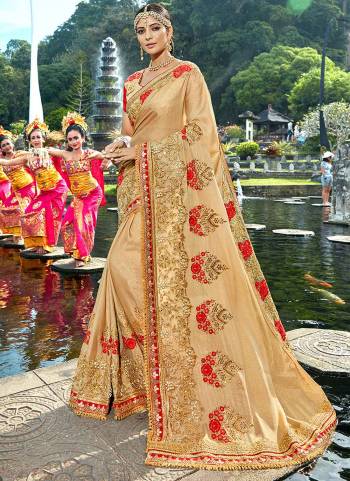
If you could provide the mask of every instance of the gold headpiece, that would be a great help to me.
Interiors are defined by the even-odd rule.
[[[6,136],[12,139],[13,139],[13,135],[12,132],[9,131],[4,129],[4,127],[0,125],[0,136]]]
[[[62,122],[62,129],[64,133],[65,134],[66,134],[67,128],[72,125],[78,125],[86,132],[88,128],[88,126],[85,121],[85,117],[82,116],[76,112],[69,112],[63,117]]]
[[[33,121],[28,124],[25,130],[27,137],[29,137],[30,133],[34,130],[39,130],[46,134],[50,131],[49,130],[48,126],[45,122],[41,122],[38,118],[35,118]]]
[[[152,17],[160,23],[166,27],[169,28],[172,26],[171,22],[169,19],[158,13],[153,11],[148,11],[148,4],[145,9],[145,11],[141,12],[135,17],[134,23],[134,27],[135,33],[137,30],[137,25],[140,20],[147,19],[150,17]]]

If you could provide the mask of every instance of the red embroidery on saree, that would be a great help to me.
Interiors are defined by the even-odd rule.
[[[235,206],[233,201],[229,201],[229,202],[225,204],[225,206],[227,213],[229,221],[230,221],[235,217],[236,213],[236,211]]]
[[[245,261],[248,260],[253,253],[253,249],[250,241],[248,240],[244,240],[246,241],[240,242],[239,241],[238,246]]]
[[[260,295],[261,299],[264,301],[268,295],[269,293],[269,291],[267,283],[265,279],[261,280],[263,281],[259,281],[255,282],[255,286]]]
[[[233,361],[226,355],[218,351],[213,351],[205,357],[201,359],[201,372],[203,377],[203,381],[217,388],[222,387],[229,382],[240,369],[237,364]]]
[[[222,272],[228,269],[216,256],[206,251],[202,252],[196,256],[192,257],[191,262],[191,266],[192,278],[197,281],[204,284],[209,284],[216,280]]]
[[[201,190],[205,188],[210,182],[214,176],[212,169],[205,163],[194,159],[188,163],[187,170],[187,178],[188,186],[195,190]]]
[[[160,383],[159,348],[157,335],[158,325],[157,327],[156,307],[155,292],[153,247],[152,236],[152,213],[151,192],[150,188],[147,143],[144,143],[142,148],[141,171],[141,176],[144,180],[143,185],[143,192],[145,219],[146,230],[145,235],[146,259],[146,269],[148,282],[147,311],[149,318],[149,333],[153,333],[148,336],[149,350],[152,358],[150,362],[152,367],[149,378],[151,394],[151,401],[156,417],[157,422],[156,427],[157,440],[162,440],[164,431],[163,423],[162,402],[162,397],[160,389]]]
[[[107,340],[102,334],[101,339],[102,351],[103,353],[115,355],[119,353],[119,341],[118,339],[114,339],[111,337]]]
[[[120,172],[117,179],[117,184],[120,185],[121,185],[124,179],[124,169],[123,167],[120,171]]]
[[[248,419],[236,413],[230,408],[223,406],[221,406],[209,414],[209,429],[211,432],[211,438],[221,442],[227,443],[247,432],[251,429],[252,425],[248,420]]]
[[[126,82],[130,82],[136,79],[140,79],[142,76],[142,71],[138,71],[128,77],[126,81]]]
[[[274,323],[275,327],[279,333],[283,341],[287,340],[286,339],[286,332],[282,323],[280,319],[274,321]]]
[[[182,64],[184,65],[180,65],[173,70],[172,73],[175,78],[179,78],[180,77],[186,72],[188,72],[192,70],[192,67],[186,64]]]
[[[203,302],[203,303],[196,307],[196,318],[198,329],[209,334],[215,334],[219,331],[223,330],[227,322],[233,318],[229,311],[220,304],[216,302],[212,299],[210,299]]]
[[[140,99],[142,105],[148,97],[153,91],[153,89],[150,89],[144,92],[144,93],[140,95]]]
[[[190,231],[200,236],[207,236],[211,233],[214,232],[217,227],[225,221],[221,217],[216,214],[214,210],[203,205],[198,205],[190,210],[189,215],[189,219]]]
[[[88,345],[90,340],[91,333],[92,332],[88,329],[85,334],[83,342],[84,343]]]
[[[144,337],[143,335],[139,335],[135,333],[134,333],[130,336],[132,337],[126,338],[124,335],[122,338],[124,347],[127,349],[134,350],[138,343],[143,345],[144,341]]]
[[[185,126],[181,131],[182,137],[183,140],[187,140],[187,130]]]

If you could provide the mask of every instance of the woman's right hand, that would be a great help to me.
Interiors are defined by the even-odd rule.
[[[124,142],[122,140],[118,140],[106,146],[105,149],[104,149],[107,154],[111,154],[117,150],[118,149],[126,147]]]

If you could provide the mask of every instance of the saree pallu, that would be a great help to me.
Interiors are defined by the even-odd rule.
[[[100,205],[103,197],[103,193],[101,188],[96,181],[92,185],[90,180],[83,179],[75,180],[70,176],[71,189],[74,197],[62,221],[62,235],[64,243],[64,248],[65,252],[71,254],[74,259],[88,261],[94,245],[94,240],[98,211]],[[78,184],[73,188],[75,182]],[[88,171],[82,174],[89,174]]]
[[[24,214],[21,218],[22,234],[26,248],[37,247],[42,247],[50,253],[57,244],[61,226],[64,209],[68,191],[67,185],[58,172],[53,168],[39,169],[35,174],[37,181],[37,185],[40,190],[39,194],[33,198],[31,202],[26,209]]]
[[[110,408],[114,408],[117,420],[147,408],[149,417],[146,464],[157,466],[231,470],[264,470],[264,479],[274,480],[321,454],[327,447],[336,424],[335,412],[322,390],[299,365],[286,341],[286,336],[242,219],[227,166],[219,143],[209,93],[199,69],[193,63],[177,61],[176,65],[143,87],[138,84],[141,73],[134,74],[126,82],[127,113],[135,129],[132,141],[138,151],[135,166],[126,165],[118,191],[120,225],[109,254],[91,319],[83,344],[71,393],[71,406],[77,414],[105,418]]]

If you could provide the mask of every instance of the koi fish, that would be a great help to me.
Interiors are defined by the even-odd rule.
[[[337,304],[341,304],[343,305],[347,303],[342,299],[336,295],[324,289],[320,289],[312,287],[310,287],[311,290],[320,294],[325,298],[330,301]]]
[[[320,286],[327,288],[332,288],[333,286],[333,285],[325,281],[318,279],[308,273],[304,275],[304,279],[313,285]]]

